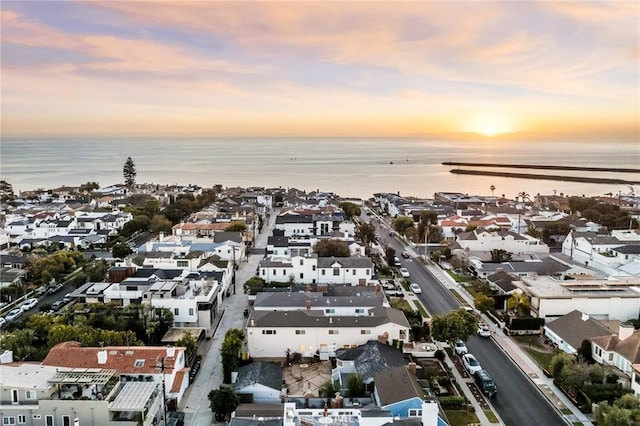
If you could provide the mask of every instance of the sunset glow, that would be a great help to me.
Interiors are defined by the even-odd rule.
[[[493,136],[509,133],[621,134],[637,136],[639,129],[639,10],[636,2],[466,2],[463,15],[458,2],[293,2],[284,7],[278,2],[164,2],[154,1],[30,2],[2,1],[2,135],[135,135],[288,136],[398,136],[447,133],[471,133]]]

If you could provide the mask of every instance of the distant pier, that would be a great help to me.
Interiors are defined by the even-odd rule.
[[[610,178],[578,177],[580,176],[550,175],[522,173],[501,172],[487,171],[460,169],[453,169],[449,171],[454,174],[476,175],[485,176],[491,176],[515,178],[525,179],[548,180],[571,182],[591,183],[600,184],[618,184],[635,185],[640,184],[640,181],[632,181],[620,179]],[[561,168],[561,170],[584,170],[586,169],[574,168]],[[600,169],[597,171],[605,171]]]
[[[496,168],[532,169],[547,170],[580,171],[608,172],[623,173],[640,173],[640,169],[622,168],[594,167],[572,166],[540,165],[511,164],[491,163],[459,162],[448,161],[442,163],[443,165],[454,166],[479,167]],[[484,173],[465,173],[462,174],[486,174]],[[499,174],[488,174],[486,175],[503,176]],[[533,176],[547,176],[545,175],[530,175]],[[580,182],[586,182],[588,181],[580,180]],[[540,177],[535,177],[533,179],[537,179]],[[627,183],[626,181],[622,181],[620,182]],[[512,176],[516,178],[520,176]],[[610,182],[602,182],[605,183],[612,183]]]

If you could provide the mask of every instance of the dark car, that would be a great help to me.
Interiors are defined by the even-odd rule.
[[[51,308],[53,311],[57,311],[63,307],[66,303],[66,302],[62,300],[59,300],[52,303]]]
[[[63,284],[60,283],[47,289],[46,294],[51,295],[59,291],[63,288]]]

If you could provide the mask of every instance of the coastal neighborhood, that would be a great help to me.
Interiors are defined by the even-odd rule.
[[[579,197],[522,193],[513,199],[492,195],[439,192],[427,199],[377,192],[368,199],[343,198],[334,193],[285,188],[137,184],[133,181],[102,187],[96,184],[16,193],[3,181],[0,223],[0,416],[4,425],[201,425],[222,422],[239,426],[356,424],[376,426],[395,423],[424,425],[511,424],[527,409],[508,402],[514,397],[541,398],[533,410],[546,411],[560,424],[597,424],[619,398],[640,398],[640,197],[631,192],[614,197]]]

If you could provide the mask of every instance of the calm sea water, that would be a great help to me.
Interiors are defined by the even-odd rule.
[[[502,141],[478,142],[445,140],[350,138],[299,138],[133,139],[102,138],[57,139],[3,139],[0,145],[0,177],[12,184],[16,191],[79,184],[94,180],[104,186],[122,182],[122,167],[127,157],[131,156],[137,168],[137,182],[151,182],[163,184],[186,184],[236,186],[296,187],[300,189],[332,191],[345,196],[369,197],[376,192],[399,192],[403,195],[427,197],[438,191],[456,191],[471,194],[490,194],[490,185],[496,186],[495,194],[513,198],[520,192],[549,194],[554,192],[575,195],[597,195],[630,191],[626,185],[607,185],[491,177],[454,175],[449,172],[451,167],[440,165],[444,160],[463,161],[640,168],[640,145],[636,142],[598,141]],[[515,170],[521,172],[621,178],[628,180],[640,180],[638,174],[578,172],[550,172],[530,170]]]

